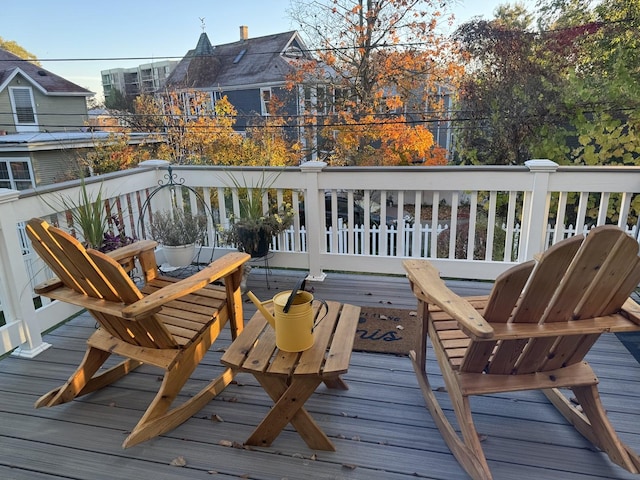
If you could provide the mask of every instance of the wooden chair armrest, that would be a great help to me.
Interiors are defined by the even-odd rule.
[[[469,336],[480,339],[492,339],[494,332],[492,326],[483,318],[481,314],[464,299],[450,290],[441,279],[438,270],[427,260],[404,260],[403,266],[412,285],[413,293],[420,299],[431,304],[435,304],[457,321],[461,329]]]
[[[117,249],[107,254],[119,263],[127,272],[134,268],[134,261],[137,257],[140,265],[145,283],[157,276],[157,263],[155,253],[155,249],[158,245],[156,241],[150,240],[141,240],[129,245]]]
[[[493,340],[515,340],[520,339],[554,337],[563,336],[629,332],[640,331],[640,325],[636,324],[634,320],[627,317],[624,312],[605,316],[565,322],[548,322],[541,325],[534,323],[496,323],[492,325],[494,329],[494,335]]]
[[[242,252],[232,252],[226,254],[213,262],[202,270],[184,279],[160,289],[138,301],[125,307],[122,312],[125,318],[133,318],[146,316],[157,311],[163,304],[194,292],[217,280],[225,278],[242,267],[244,263],[250,259],[250,255]]]
[[[143,254],[150,251],[152,255],[156,255],[153,252],[158,244],[156,241],[150,240],[142,240],[106,253],[109,256],[119,263],[125,262]],[[63,286],[61,280],[56,277],[51,278],[39,284],[34,287],[34,292],[38,294],[45,294]]]
[[[52,277],[52,278],[38,284],[34,288],[34,292],[39,295],[43,295],[47,296],[46,294],[51,291],[63,286],[62,281],[56,277]]]
[[[636,324],[640,327],[640,305],[632,299],[628,298],[625,302],[622,307],[622,314],[627,318]]]
[[[146,251],[153,250],[157,247],[158,243],[153,240],[140,240],[128,245],[124,246],[112,251],[108,252],[106,254],[118,262],[137,256]]]
[[[57,300],[81,307],[86,309],[120,317],[122,317],[122,311],[127,305],[117,302],[100,299],[81,294],[67,287],[64,287],[61,282],[58,288],[42,294],[53,300]]]

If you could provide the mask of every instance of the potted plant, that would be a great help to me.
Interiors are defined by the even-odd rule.
[[[172,210],[157,211],[153,213],[151,222],[149,226],[152,237],[162,245],[164,254],[168,264],[174,267],[181,267],[191,264],[195,253],[195,243],[202,243],[207,226],[206,216],[202,214],[192,214],[174,206]]]
[[[249,253],[252,257],[257,258],[267,255],[272,237],[281,233],[291,226],[293,217],[293,212],[290,205],[286,205],[281,208],[266,214],[252,217],[231,218],[231,223],[228,229],[223,232],[226,243],[235,244],[239,250]]]
[[[240,210],[238,216],[231,216],[229,228],[221,230],[224,243],[236,245],[239,250],[248,253],[255,259],[267,255],[272,237],[281,233],[292,225],[294,212],[291,204],[284,204],[279,208],[274,205],[264,210],[262,201],[272,181],[267,183],[264,178],[257,185],[249,187],[241,184],[232,176],[233,185],[238,189]]]
[[[47,205],[55,209],[62,209],[69,214],[71,221],[69,227],[79,233],[79,239],[86,248],[91,248],[106,252],[112,251],[135,242],[135,237],[127,235],[121,222],[117,215],[107,216],[102,191],[102,183],[94,199],[88,190],[84,178],[81,178],[80,189],[77,200],[65,195],[58,195],[53,204],[45,200]]]

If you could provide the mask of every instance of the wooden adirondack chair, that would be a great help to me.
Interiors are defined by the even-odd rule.
[[[498,277],[488,297],[461,298],[447,288],[432,265],[425,260],[406,260],[404,264],[412,289],[418,300],[419,314],[433,346],[455,413],[461,437],[446,418],[428,381],[426,373],[426,335],[422,336],[421,350],[410,354],[427,405],[445,441],[463,468],[475,479],[492,478],[471,414],[469,396],[490,393],[540,389],[579,432],[609,456],[613,462],[634,473],[640,471],[640,458],[618,436],[608,419],[597,389],[598,378],[583,357],[603,332],[640,331],[640,306],[628,298],[640,281],[640,260],[637,241],[615,226],[601,226],[592,230],[586,237],[578,236],[563,241],[550,248],[537,259],[514,267]],[[580,410],[558,388],[570,388],[581,406]]]
[[[243,253],[229,253],[187,279],[179,280],[159,275],[154,252],[156,241],[142,241],[129,245],[107,255],[95,250],[87,250],[72,236],[36,217],[27,223],[27,232],[35,250],[58,277],[37,286],[35,290],[38,294],[86,308],[98,322],[99,328],[89,337],[84,359],[66,383],[41,397],[35,407],[55,406],[109,385],[144,363],[164,370],[164,377],[157,394],[137,424],[123,443],[124,449],[173,429],[194,414],[226,387],[233,378],[232,370],[227,369],[198,393],[180,405],[170,408],[180,391],[225,325],[229,321],[233,339],[243,328],[243,316],[240,286],[243,264],[251,257]],[[129,265],[137,257],[144,277],[144,286],[138,289],[121,265]],[[95,375],[112,353],[126,358],[116,366]],[[224,286],[210,285],[216,280],[224,280]]]

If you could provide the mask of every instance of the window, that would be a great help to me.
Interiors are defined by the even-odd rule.
[[[260,88],[262,116],[266,116],[270,115],[271,90],[271,87],[265,88]]]
[[[0,159],[0,188],[8,188],[18,190],[23,190],[35,187],[30,163],[28,159]]]
[[[30,87],[11,87],[9,90],[16,129],[18,132],[31,131],[38,131],[37,118],[35,112],[35,105],[33,99],[32,91]]]

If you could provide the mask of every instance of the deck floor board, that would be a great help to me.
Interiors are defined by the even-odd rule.
[[[408,357],[401,356],[353,352],[349,372],[343,377],[351,389],[339,392],[320,386],[305,406],[338,448],[336,452],[313,452],[289,425],[270,448],[242,448],[242,444],[271,406],[270,400],[252,376],[240,373],[233,384],[184,424],[162,436],[123,451],[121,443],[157,391],[158,371],[145,365],[113,385],[70,403],[53,408],[33,409],[37,397],[64,381],[82,358],[85,342],[96,323],[84,313],[46,335],[45,340],[54,346],[34,359],[5,357],[0,363],[0,478],[16,480],[151,478],[158,480],[183,478],[314,479],[406,480],[420,478],[455,480],[468,478],[448,450],[426,409]],[[484,449],[496,480],[518,478],[586,480],[638,478],[613,465],[604,454],[597,452],[562,418],[539,391],[471,398],[478,430],[486,437]],[[602,336],[588,357],[600,379],[602,398],[611,419],[626,443],[640,451],[640,365],[614,335]],[[413,308],[415,303],[405,278],[329,273],[323,283],[310,283],[316,297],[367,306],[391,306],[395,308]],[[277,291],[290,289],[301,272],[271,271],[267,290],[264,269],[257,268],[250,274],[248,286],[260,299],[268,299]],[[180,397],[185,399],[222,370],[219,360],[231,337],[225,332],[198,368]],[[448,283],[460,294],[475,295],[488,293],[489,283],[453,281]],[[444,384],[431,356],[427,366],[434,389]],[[448,415],[453,415],[444,392],[439,392]],[[256,311],[251,303],[245,303],[245,319]],[[170,465],[177,457],[184,457],[185,466]]]

